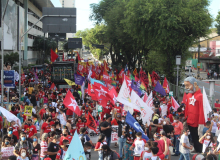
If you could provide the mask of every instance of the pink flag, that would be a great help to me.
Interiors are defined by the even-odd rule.
[[[173,95],[171,100],[172,102],[172,104],[174,111],[178,111],[176,110],[180,107],[176,100],[173,98]]]

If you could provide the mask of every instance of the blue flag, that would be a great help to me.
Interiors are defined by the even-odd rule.
[[[67,152],[66,150],[65,156],[63,160],[84,160],[82,159],[86,160],[86,158],[82,144],[82,143],[77,133],[76,131],[69,146]]]
[[[98,80],[91,78],[90,77],[91,83],[93,86],[94,82],[101,84],[104,86],[106,85],[102,82]]]
[[[157,83],[154,89],[154,91],[158,92],[159,93],[164,96],[166,96],[166,93],[164,89],[160,84],[158,80]]]
[[[145,134],[139,123],[138,123],[130,113],[128,110],[126,118],[126,123],[130,125],[136,132],[141,132],[142,134],[142,138],[146,140],[147,142],[149,139],[147,135],[145,135]]]

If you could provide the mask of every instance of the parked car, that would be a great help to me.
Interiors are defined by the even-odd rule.
[[[192,71],[192,70],[191,66],[185,66],[185,71],[189,71],[189,69],[191,73]]]

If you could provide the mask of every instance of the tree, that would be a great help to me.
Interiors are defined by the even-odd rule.
[[[49,38],[45,38],[45,43],[44,41],[44,37],[42,36],[38,36],[34,39],[33,46],[34,50],[39,51],[39,59],[43,60],[41,62],[43,63],[44,58],[45,60],[49,55],[50,57],[50,51],[51,49],[54,50],[57,48],[57,43],[53,40]],[[44,50],[45,48],[45,54],[43,57]]]
[[[134,1],[130,0],[126,6],[127,9],[125,13],[126,15],[126,31],[138,39],[149,48],[161,54],[161,56],[155,58],[165,58],[164,61],[167,62],[163,65],[165,73],[168,79],[172,82],[174,82],[174,77],[175,59],[176,55],[182,55],[182,63],[187,57],[188,48],[194,44],[198,39],[200,37],[205,37],[209,32],[209,28],[211,25],[212,21],[211,17],[208,13],[207,9],[209,4],[207,0],[183,0],[179,1],[173,0],[140,0]]]
[[[215,26],[217,28],[217,32],[219,36],[220,34],[220,11],[219,11],[217,16],[215,20],[217,23]]]
[[[5,54],[4,57],[4,62],[6,63],[10,63],[12,67],[16,62],[19,62],[19,54],[16,52],[12,52],[8,54]],[[1,54],[0,56],[1,58]]]

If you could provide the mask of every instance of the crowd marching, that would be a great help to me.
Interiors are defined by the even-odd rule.
[[[98,160],[162,160],[167,159],[171,160],[173,156],[180,156],[179,160],[189,160],[192,158],[191,153],[198,153],[194,156],[199,156],[209,160],[216,160],[219,153],[220,112],[215,108],[212,111],[211,117],[207,114],[204,104],[204,95],[198,87],[196,81],[192,76],[185,79],[186,92],[183,97],[183,99],[179,99],[171,94],[168,83],[165,77],[163,84],[156,72],[146,74],[141,68],[139,74],[136,69],[131,73],[126,67],[120,71],[110,69],[106,62],[100,65],[96,63],[92,64],[79,62],[77,72],[75,75],[75,83],[70,80],[66,80],[70,88],[60,88],[50,80],[51,75],[50,66],[48,65],[45,71],[27,70],[22,73],[22,94],[19,98],[17,87],[9,90],[4,89],[4,94],[2,97],[4,102],[4,106],[0,108],[1,114],[0,118],[2,134],[1,155],[2,159],[9,160],[57,160],[68,159],[67,151],[71,149],[70,147],[73,137],[77,134],[81,142],[87,160],[93,160],[93,149],[98,155]],[[119,153],[109,146],[112,142],[115,148],[119,147]],[[47,77],[45,81],[42,81],[43,77]],[[72,154],[74,154],[74,150],[71,150]]]

